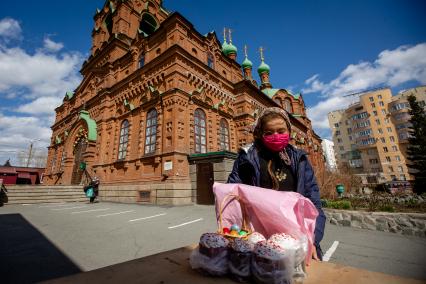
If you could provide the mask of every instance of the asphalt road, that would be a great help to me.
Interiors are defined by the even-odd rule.
[[[0,283],[16,283],[40,281],[90,270],[130,260],[196,243],[203,232],[215,231],[216,226],[213,206],[205,206],[195,205],[191,206],[169,207],[108,203],[103,202],[94,204],[80,203],[56,204],[10,205],[0,208]],[[336,249],[328,261],[374,271],[426,280],[426,239],[389,233],[327,225],[324,239],[322,245],[324,253],[332,247]]]

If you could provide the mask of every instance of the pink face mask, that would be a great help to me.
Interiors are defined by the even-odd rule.
[[[290,137],[288,133],[281,134],[277,133],[273,133],[275,134],[267,135],[263,136],[262,141],[265,146],[272,151],[276,152],[280,152],[281,151],[288,145]]]

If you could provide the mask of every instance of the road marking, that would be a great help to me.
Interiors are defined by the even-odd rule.
[[[328,262],[331,257],[337,248],[337,247],[339,244],[339,242],[338,241],[334,241],[332,245],[327,251],[324,255],[323,257],[323,261],[326,262]]]
[[[204,219],[202,218],[195,220],[184,223],[177,225],[169,227],[167,228],[170,229],[176,228],[178,227],[187,225],[193,223],[200,221],[201,221]]]
[[[24,206],[29,206],[33,204],[20,204]]]
[[[62,206],[72,205],[74,204],[62,203],[52,203],[48,205],[46,205],[46,204],[42,206],[39,206],[39,208],[53,207]]]
[[[71,214],[76,214],[85,213],[99,211],[105,211],[111,209],[109,208],[103,208],[101,209],[95,209],[83,211],[71,212]]]
[[[102,215],[95,216],[97,217],[100,217],[109,216],[123,214],[132,212],[135,210],[130,210],[128,211],[124,211],[115,213],[111,213]]]
[[[142,220],[149,219],[161,216],[166,215],[166,213],[163,213],[159,214],[151,216],[141,218],[129,220],[128,222],[132,222]]]
[[[77,209],[86,207],[88,206],[78,206],[76,207],[62,208],[57,208],[51,209],[49,210],[55,211],[64,210],[73,209]]]

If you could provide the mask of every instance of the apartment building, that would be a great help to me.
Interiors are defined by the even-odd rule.
[[[398,133],[392,117],[391,109],[396,103],[389,88],[381,88],[357,94],[359,97],[358,101],[350,105],[347,109],[334,111],[328,114],[331,129],[335,146],[337,162],[340,167],[346,164],[351,168],[354,173],[359,174],[365,183],[378,183],[393,180],[405,180],[409,178],[405,157],[402,153]]]
[[[400,157],[396,157],[401,164],[407,164],[407,150],[409,133],[408,130],[411,125],[409,122],[410,118],[409,109],[409,104],[407,99],[409,95],[414,95],[419,104],[426,110],[426,86],[421,86],[415,88],[409,89],[401,92],[397,95],[393,97],[391,102],[389,105],[389,110],[392,123],[395,125],[397,139],[398,139],[399,148],[402,155]],[[398,165],[396,170],[400,171],[402,166],[403,165]],[[413,179],[412,178],[411,174],[409,179]]]

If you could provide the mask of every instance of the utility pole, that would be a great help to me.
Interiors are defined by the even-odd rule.
[[[26,167],[29,167],[29,165],[31,158],[32,154],[33,142],[31,141],[30,145],[28,158],[27,161]]]

